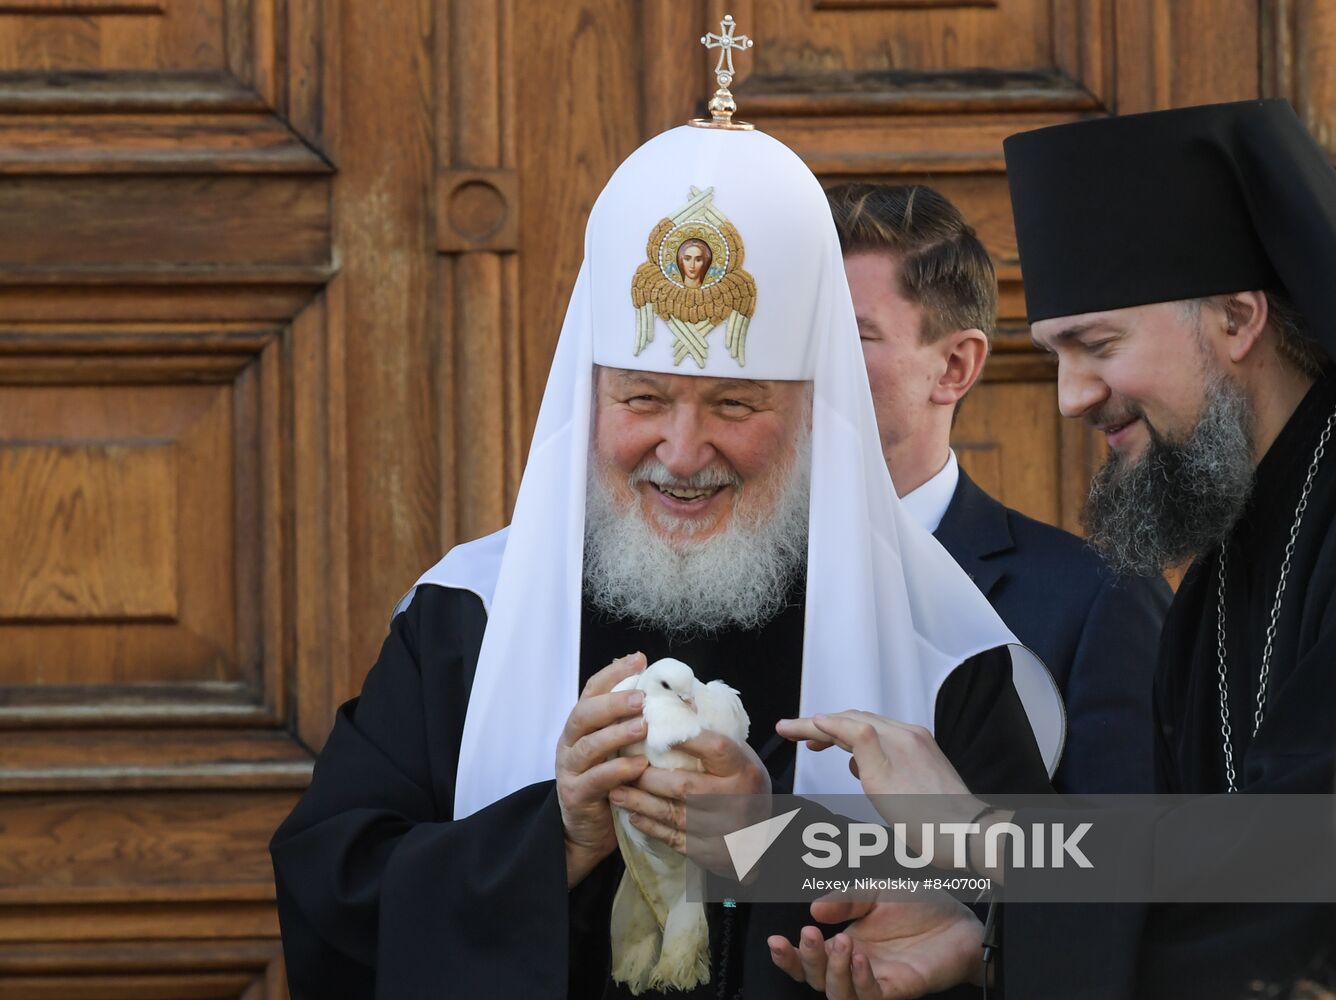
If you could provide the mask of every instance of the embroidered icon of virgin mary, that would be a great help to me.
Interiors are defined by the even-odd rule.
[[[713,188],[689,188],[689,201],[671,216],[660,220],[649,236],[646,261],[638,267],[632,281],[632,301],[636,311],[636,356],[654,339],[654,316],[661,318],[673,333],[672,352],[675,366],[689,355],[704,369],[708,353],[708,336],[718,325],[725,324],[724,344],[740,367],[745,366],[746,334],[756,306],[756,282],[743,268],[744,248],[739,232],[713,204]]]

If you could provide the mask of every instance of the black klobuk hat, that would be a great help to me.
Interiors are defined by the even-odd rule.
[[[1330,359],[1336,355],[1336,170],[1285,100],[1256,100],[1088,120],[1011,135],[1003,143],[1030,321],[1260,288],[1286,294],[1307,320],[1310,331]]]

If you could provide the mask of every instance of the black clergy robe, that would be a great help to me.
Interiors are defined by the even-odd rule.
[[[567,890],[561,818],[552,779],[520,789],[461,821],[450,820],[465,711],[486,619],[480,599],[468,592],[425,585],[395,622],[359,697],[341,707],[309,788],[271,842],[285,955],[293,1000],[489,998],[593,998],[623,995],[610,981],[609,914],[622,867],[616,852],[573,890]],[[797,715],[804,608],[792,602],[763,628],[682,643],[587,611],[582,626],[581,681],[614,658],[638,650],[653,660],[670,654],[689,662],[703,679],[721,679],[738,688],[752,720],[749,741],[769,770],[775,792],[791,791],[796,748],[773,732],[777,719]],[[935,727],[940,745],[972,788],[999,793],[1045,791],[1048,779],[1011,679],[1008,653],[995,649],[967,661],[949,677],[938,696]],[[740,906],[723,920],[722,908],[710,909],[714,982],[691,995],[784,998],[816,995],[772,966],[764,937],[781,932],[793,939],[809,918],[805,904],[786,907]],[[565,716],[579,693],[571,691],[571,704],[552,707]]]
[[[1258,465],[1252,497],[1227,543],[1226,626],[1231,728],[1237,787],[1246,794],[1332,793],[1336,731],[1336,447],[1330,444],[1318,471],[1296,545],[1274,642],[1265,717],[1254,739],[1252,729],[1266,631],[1295,512],[1317,441],[1336,404],[1336,383],[1325,377],[1310,390]],[[1252,983],[1281,989],[1330,952],[1336,940],[1336,907],[1308,905],[1247,905],[1083,906],[1017,907],[1008,916],[1007,993],[1023,997],[1175,998],[1192,997],[1233,1000],[1252,996]],[[1218,690],[1217,625],[1217,552],[1198,560],[1186,574],[1163,626],[1155,688],[1157,792],[1182,794],[1222,793],[1227,791]]]

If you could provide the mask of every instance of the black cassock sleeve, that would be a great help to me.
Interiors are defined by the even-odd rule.
[[[294,1000],[351,998],[564,997],[567,985],[568,898],[560,815],[552,780],[526,787],[461,821],[450,820],[459,740],[485,617],[480,601],[464,592],[424,586],[407,611],[397,617],[360,697],[342,706],[306,793],[271,841],[289,986]]]
[[[1011,657],[1006,647],[997,647],[964,661],[940,686],[935,712],[934,734],[939,746],[969,789],[977,795],[1040,794],[1052,792],[1049,776],[1021,701],[1012,681]],[[933,995],[946,1000],[974,1000],[983,996],[981,989],[967,985]],[[1004,976],[1002,949],[994,957],[994,972],[999,988]],[[1004,909],[999,909],[994,940],[1001,945],[1004,926]],[[988,917],[987,904],[972,907],[981,921]]]
[[[1010,652],[1003,646],[972,656],[953,671],[942,684],[936,701],[934,734],[939,746],[969,789],[976,795],[1023,794],[1044,794],[1052,791],[1049,777],[1021,701],[1013,685]]]

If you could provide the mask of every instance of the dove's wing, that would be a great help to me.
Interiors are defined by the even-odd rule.
[[[698,710],[703,728],[727,736],[740,744],[746,740],[749,730],[749,717],[744,709],[738,691],[721,681],[716,680],[700,686],[697,696]]]
[[[635,882],[644,898],[651,908],[660,927],[665,923],[672,900],[665,897],[665,888],[673,884],[671,863],[659,853],[665,850],[680,861],[680,855],[644,834],[631,825],[629,812],[614,807],[614,827],[628,876]]]

